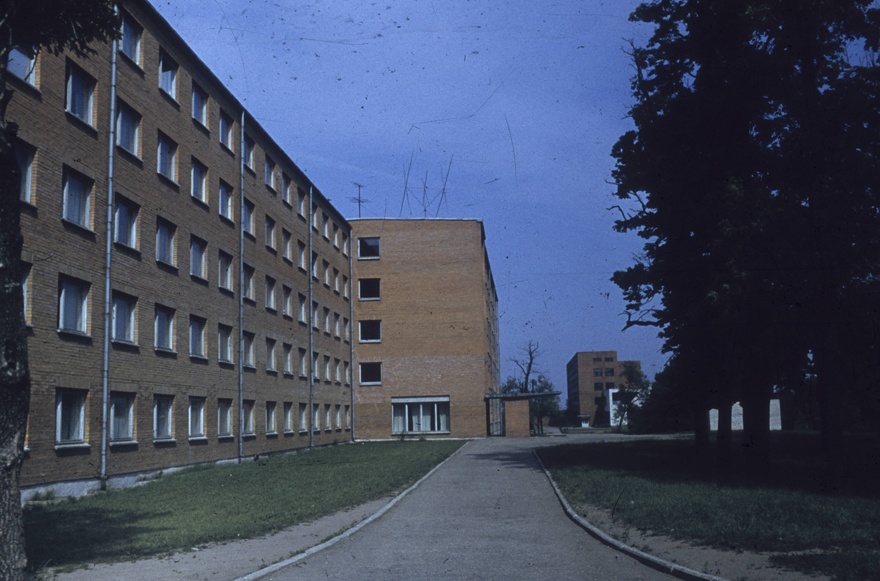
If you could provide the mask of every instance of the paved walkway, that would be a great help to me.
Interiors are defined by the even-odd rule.
[[[566,517],[548,481],[531,453],[534,446],[548,443],[546,439],[489,439],[472,441],[382,517],[349,537],[265,578],[278,580],[311,579],[379,580],[444,579],[525,579],[544,578],[582,580],[667,580],[672,578],[651,569],[595,540]]]

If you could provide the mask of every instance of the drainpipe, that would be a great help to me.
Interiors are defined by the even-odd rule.
[[[356,437],[355,432],[355,426],[356,420],[355,411],[354,374],[355,373],[354,366],[355,362],[354,353],[354,346],[353,331],[354,327],[353,306],[353,294],[354,280],[352,250],[352,232],[350,229],[349,234],[349,287],[348,291],[349,303],[349,336],[350,358],[349,377],[350,395],[351,405],[350,403],[351,441],[355,441]]]
[[[313,275],[316,264],[315,256],[313,250],[313,228],[315,216],[313,201],[313,187],[310,185],[308,204],[308,240],[309,272],[307,273],[308,285],[309,334],[309,352],[308,356],[309,364],[309,447],[314,448],[314,392],[315,388],[314,379],[315,374],[314,347],[314,336],[315,315],[313,302]]]
[[[114,165],[116,130],[115,118],[116,114],[117,66],[117,40],[114,39],[111,45],[111,73],[109,134],[108,153],[108,186],[106,228],[105,272],[104,329],[102,363],[102,410],[100,476],[100,489],[105,491],[107,482],[108,417],[109,397],[109,359],[111,326],[112,322],[111,311],[112,304],[111,291],[111,266],[113,231],[114,173]]]
[[[244,455],[243,433],[244,423],[243,397],[244,385],[244,295],[245,291],[244,270],[244,232],[245,226],[244,221],[245,199],[244,193],[245,187],[245,161],[244,157],[245,137],[245,111],[242,110],[240,121],[240,137],[239,158],[240,162],[239,215],[239,263],[238,324],[238,398],[239,420],[238,453],[237,462],[241,462]]]

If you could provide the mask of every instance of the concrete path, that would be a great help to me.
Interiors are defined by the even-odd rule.
[[[311,579],[381,580],[444,579],[500,579],[507,580],[545,578],[567,580],[667,580],[671,577],[651,569],[595,540],[566,517],[548,481],[532,454],[532,447],[549,443],[546,438],[526,439],[486,439],[469,442],[450,460],[379,519],[347,538],[264,578],[278,580]]]

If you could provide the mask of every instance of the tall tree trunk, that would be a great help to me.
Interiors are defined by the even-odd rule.
[[[744,427],[743,440],[744,454],[746,462],[746,476],[751,479],[766,480],[769,475],[770,455],[769,420],[769,412],[770,386],[758,378],[752,379],[744,391],[743,405],[743,421]]]
[[[16,128],[6,123],[5,112],[12,92],[0,85],[0,580],[23,580],[26,563],[19,484],[29,403],[30,384],[23,307],[21,255],[23,241],[20,224],[20,203],[19,199],[20,175],[14,149]]]

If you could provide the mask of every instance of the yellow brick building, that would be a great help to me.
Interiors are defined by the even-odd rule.
[[[144,0],[124,2],[122,38],[111,45],[97,45],[91,58],[41,53],[32,59],[17,51],[9,61],[14,95],[6,117],[20,126],[17,150],[22,173],[22,210],[25,302],[32,378],[31,405],[22,480],[24,496],[49,485],[62,494],[82,492],[105,482],[123,484],[151,471],[209,461],[221,461],[352,439],[351,226],[156,11]]]
[[[355,429],[357,438],[381,438],[407,436],[456,437],[484,437],[490,425],[500,425],[500,400],[493,400],[487,405],[485,395],[499,392],[499,353],[497,297],[488,257],[482,222],[473,220],[424,220],[352,219],[355,333],[356,348]]]
[[[568,409],[573,411],[578,417],[583,425],[588,425],[592,427],[609,425],[614,420],[615,396],[619,389],[626,387],[624,368],[627,363],[633,363],[640,368],[640,361],[620,361],[616,351],[589,351],[576,353],[567,365],[567,393]]]

